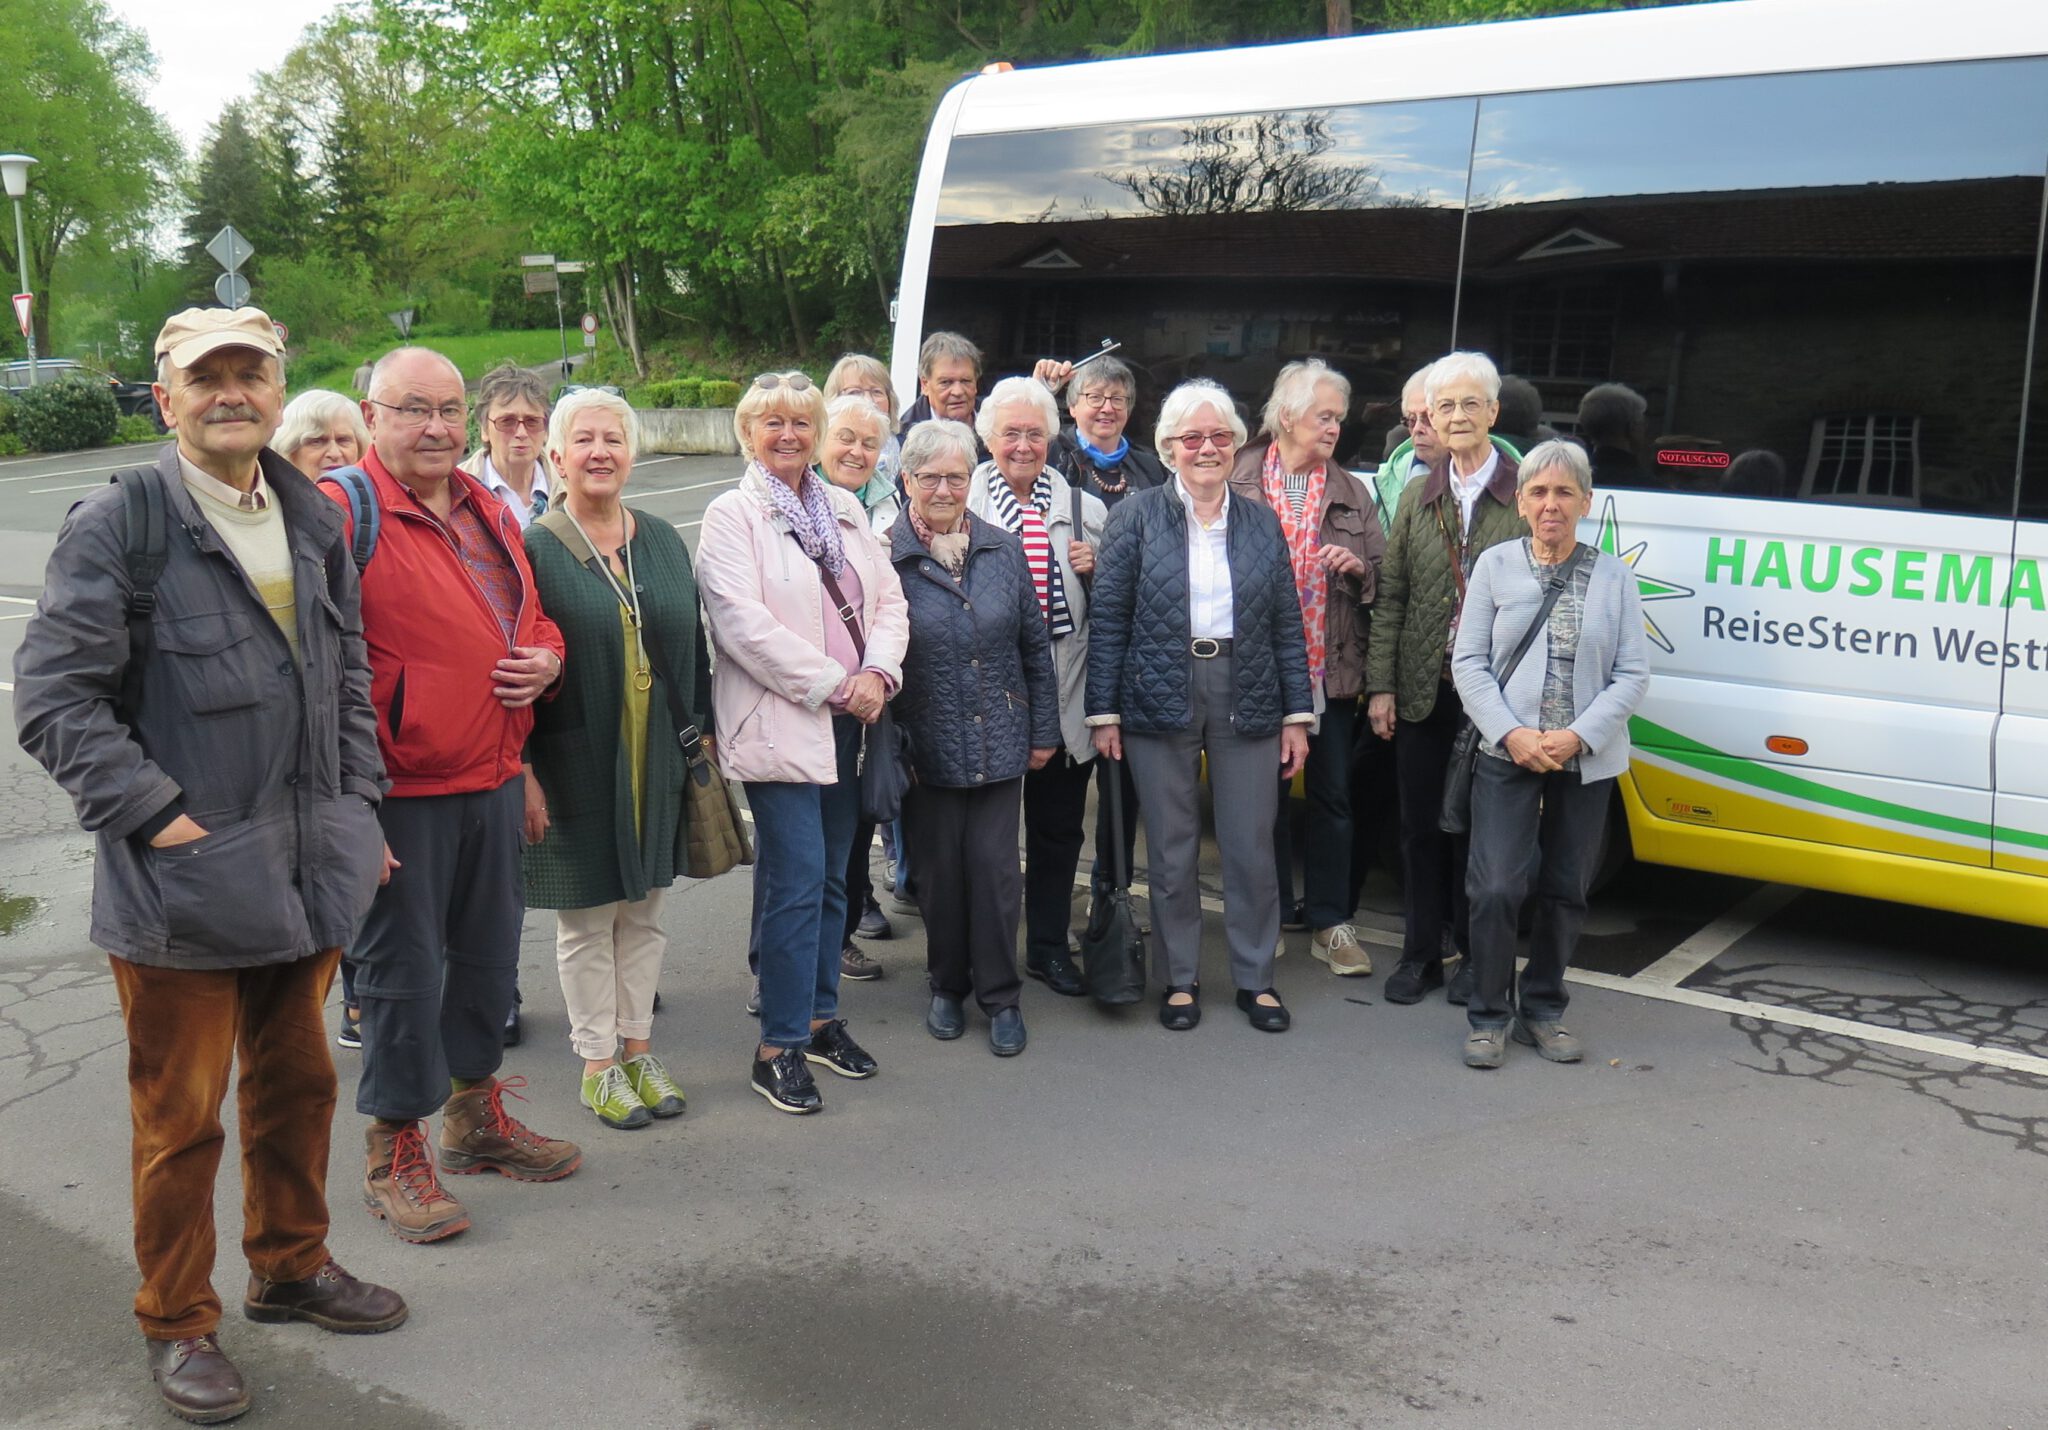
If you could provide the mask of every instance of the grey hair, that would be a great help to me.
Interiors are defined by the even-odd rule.
[[[1120,386],[1128,404],[1135,402],[1137,390],[1135,377],[1128,365],[1112,355],[1096,359],[1068,382],[1068,411],[1073,411],[1084,389],[1094,390],[1109,385]]]
[[[550,417],[547,438],[547,447],[550,453],[562,453],[574,419],[584,412],[594,409],[610,412],[620,419],[631,458],[637,459],[641,451],[641,430],[639,420],[633,408],[620,396],[595,388],[584,388],[563,397],[555,406]]]
[[[480,380],[476,392],[475,407],[479,423],[488,421],[494,408],[521,400],[531,402],[545,419],[550,411],[548,390],[544,382],[532,372],[508,361],[488,371]]]
[[[1155,449],[1163,454],[1168,450],[1169,439],[1194,412],[1204,406],[1213,408],[1231,429],[1236,444],[1241,446],[1247,438],[1247,430],[1234,401],[1226,390],[1212,380],[1199,378],[1183,382],[1171,391],[1162,404],[1154,435]]]
[[[938,331],[927,336],[919,348],[918,369],[920,378],[928,377],[939,362],[949,360],[966,360],[972,365],[978,378],[982,370],[983,357],[978,347],[962,335],[947,331]]]
[[[895,388],[889,370],[879,359],[865,354],[846,353],[837,360],[828,374],[822,388],[829,403],[839,395],[844,385],[850,380],[864,378],[880,387],[887,395],[887,406],[883,409],[892,426],[897,419]]]
[[[416,345],[403,345],[386,352],[373,363],[365,391],[373,398],[386,374],[388,368],[396,361],[410,356],[423,355],[430,357],[445,365],[460,383],[466,384],[458,366],[444,354],[432,349]]]
[[[826,428],[844,419],[851,418],[872,424],[885,440],[888,435],[888,416],[863,393],[845,393],[829,398],[826,409]]]
[[[1347,412],[1350,404],[1351,388],[1348,379],[1320,359],[1310,358],[1289,363],[1280,370],[1262,413],[1262,432],[1276,437],[1310,411],[1318,387],[1327,384],[1339,389]]]
[[[1476,382],[1483,390],[1489,401],[1498,401],[1501,381],[1497,367],[1484,353],[1455,350],[1431,364],[1425,382],[1425,398],[1433,406],[1440,391],[1451,382],[1462,379]]]
[[[1643,424],[1647,411],[1647,400],[1628,386],[1618,383],[1602,383],[1588,390],[1579,404],[1576,424],[1579,435],[1596,444],[1607,438],[1628,438]]]
[[[1584,449],[1576,443],[1565,439],[1552,439],[1536,444],[1523,458],[1517,471],[1517,492],[1536,474],[1545,470],[1558,470],[1569,476],[1582,493],[1590,493],[1592,489],[1592,474],[1590,461]]]
[[[342,394],[328,390],[314,389],[297,394],[284,408],[279,427],[269,446],[289,460],[298,449],[309,441],[322,436],[338,417],[345,419],[358,443],[359,453],[368,451],[372,443],[358,404]]]
[[[984,443],[993,443],[997,415],[1008,406],[1022,403],[1030,406],[1045,424],[1048,440],[1058,433],[1060,426],[1059,412],[1051,392],[1035,378],[1018,376],[1003,379],[996,383],[975,414],[975,429]]]
[[[1427,403],[1426,384],[1434,364],[1430,363],[1420,367],[1408,377],[1400,391],[1404,417],[1406,413],[1408,396],[1412,393],[1422,397],[1423,401]]]
[[[978,454],[974,433],[965,424],[954,420],[933,418],[918,422],[903,439],[898,468],[906,479],[934,459],[949,452],[960,458],[970,474],[977,464]]]

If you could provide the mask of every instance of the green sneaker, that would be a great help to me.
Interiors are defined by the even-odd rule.
[[[582,1080],[580,1102],[595,1112],[601,1122],[613,1128],[629,1130],[647,1126],[652,1117],[650,1110],[636,1094],[624,1068],[614,1064],[595,1074],[586,1074]]]
[[[667,1118],[682,1115],[686,1105],[685,1095],[660,1062],[650,1053],[644,1053],[627,1061],[622,1068],[632,1091],[655,1118]]]

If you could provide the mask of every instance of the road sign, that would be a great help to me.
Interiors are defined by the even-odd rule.
[[[530,296],[559,292],[559,285],[556,274],[552,269],[537,268],[527,270],[523,275],[525,293]]]
[[[249,280],[240,274],[231,271],[221,274],[215,281],[214,290],[217,300],[226,307],[239,308],[248,303],[251,291]]]
[[[554,264],[557,274],[582,274],[586,272],[587,263],[580,261],[565,261]]]
[[[521,267],[536,268],[553,268],[556,262],[554,254],[529,254],[521,256]]]
[[[395,326],[402,338],[409,338],[411,328],[415,314],[415,309],[407,308],[386,315],[388,320]]]
[[[30,335],[31,329],[33,302],[33,294],[21,293],[13,296],[12,302],[19,327],[25,337]]]
[[[223,227],[206,246],[206,251],[230,274],[237,272],[253,254],[253,245],[230,224]]]
[[[583,339],[584,346],[589,349],[594,349],[596,345],[596,333],[589,331],[585,331]]]
[[[599,321],[595,313],[585,313],[581,320],[581,328],[586,336],[594,336],[599,328]]]
[[[273,321],[272,325],[281,344],[288,342],[289,334],[289,329],[284,323]]]

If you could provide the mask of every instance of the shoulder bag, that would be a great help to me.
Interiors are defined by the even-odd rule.
[[[1447,766],[1438,826],[1446,833],[1461,834],[1469,832],[1472,783],[1481,742],[1480,732],[1467,715],[1455,738]],[[1496,678],[1504,689],[1539,632],[1545,628],[1555,604],[1589,549],[1583,543],[1549,581],[1539,610]]]
[[[1106,918],[1091,919],[1082,941],[1081,953],[1087,990],[1096,1001],[1107,1006],[1126,1006],[1142,1000],[1146,983],[1146,944],[1132,906],[1129,888],[1131,873],[1124,865],[1123,811],[1121,798],[1122,770],[1120,761],[1109,761],[1104,768],[1104,783],[1110,816],[1114,886],[1100,895],[1107,905]]]

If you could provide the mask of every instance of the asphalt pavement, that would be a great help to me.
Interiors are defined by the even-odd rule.
[[[1284,1037],[1255,1033],[1222,995],[1191,1034],[1164,1032],[1148,1005],[1118,1015],[1026,985],[1027,1053],[994,1059],[978,1019],[951,1045],[923,1033],[922,926],[906,916],[875,952],[887,978],[843,990],[846,1015],[884,1070],[870,1083],[830,1080],[819,1117],[777,1115],[746,1084],[755,1026],[743,1013],[748,874],[676,887],[655,1043],[690,1096],[685,1117],[635,1133],[607,1131],[580,1109],[546,912],[528,916],[521,958],[528,1042],[506,1055],[531,1124],[583,1142],[584,1168],[556,1185],[452,1178],[476,1225],[431,1248],[403,1246],[360,1210],[361,1120],[350,1111],[355,1054],[335,1052],[343,1096],[333,1141],[331,1249],[354,1272],[402,1289],[413,1319],[390,1336],[343,1337],[240,1320],[239,1182],[231,1154],[218,1182],[225,1340],[259,1394],[246,1425],[294,1426],[1041,1427],[2034,1427],[2048,1422],[2040,1365],[2048,1307],[2042,1188],[2048,1150],[2048,975],[2036,930],[1639,866],[1600,896],[1583,949],[1570,1022],[1589,1047],[1582,1065],[1550,1066],[1518,1046],[1498,1074],[1461,1067],[1462,1009],[1381,1001],[1400,921],[1394,888],[1376,873],[1359,917],[1376,975],[1336,980],[1289,934],[1277,981],[1297,1020]],[[91,854],[62,797],[8,740],[0,746],[0,1426],[162,1425],[132,1325],[123,1044],[107,965],[84,938]],[[10,664],[61,512],[128,453],[0,462],[0,652]],[[694,534],[705,503],[738,474],[735,458],[642,461],[635,508]],[[1213,990],[1227,985],[1218,918],[1204,949]]]

